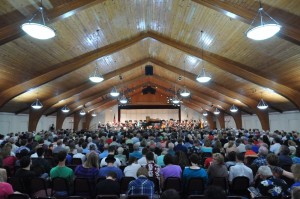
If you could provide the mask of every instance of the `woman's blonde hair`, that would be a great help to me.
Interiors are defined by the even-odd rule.
[[[228,148],[233,147],[234,143],[234,142],[230,140],[228,143]]]
[[[2,154],[2,158],[5,158],[11,155],[12,145],[11,143],[6,143],[3,147],[1,152]]]
[[[99,157],[97,153],[93,152],[92,152],[88,154],[87,157],[86,162],[85,160],[84,166],[88,168],[99,168]]]
[[[293,164],[291,168],[291,170],[294,176],[294,181],[300,181],[300,164]]]

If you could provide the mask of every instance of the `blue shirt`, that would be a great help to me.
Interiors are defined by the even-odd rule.
[[[103,151],[101,154],[100,152],[99,158],[102,159],[103,159],[103,158],[108,156],[108,150]]]
[[[184,172],[183,170],[182,180],[183,178],[183,183],[184,187],[186,187],[188,183],[189,179],[194,178],[198,178],[198,177],[203,179],[204,183],[207,184],[208,180],[208,175],[205,169],[202,168],[198,169],[190,169],[189,167],[185,167]]]
[[[138,159],[142,158],[142,153],[138,151],[134,151],[128,155],[130,156],[128,157],[134,157]]]
[[[100,168],[99,173],[99,177],[104,177],[105,179],[109,171],[110,172],[115,172],[117,174],[117,178],[119,182],[123,176],[123,174],[122,170],[117,167],[111,166],[108,166]]]
[[[140,176],[135,180],[131,181],[128,186],[128,195],[146,195],[151,199],[153,198],[154,190],[154,183],[150,180],[149,180],[144,176]]]

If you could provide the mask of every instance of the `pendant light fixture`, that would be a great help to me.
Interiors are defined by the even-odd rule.
[[[185,85],[184,88],[180,93],[180,94],[182,97],[186,97],[190,96],[190,92],[186,87]]]
[[[95,83],[99,83],[103,81],[104,79],[102,75],[99,70],[99,65],[98,67],[96,62],[96,66],[95,71],[90,74],[89,79],[91,81]],[[99,35],[99,39],[97,39],[97,46],[98,50],[100,48],[98,40],[100,39],[99,30],[98,28],[97,33],[98,37]]]
[[[200,73],[197,77],[196,80],[201,83],[206,83],[210,81],[211,79],[211,75],[205,71],[204,64],[204,57],[203,59],[204,55],[203,57],[204,51],[203,53],[204,49],[204,44],[203,31],[201,31],[202,45],[202,68]]]
[[[96,117],[97,115],[94,111],[91,115],[92,117]]]
[[[111,96],[114,97],[118,97],[120,93],[117,91],[116,87],[113,87],[110,93]]]
[[[186,72],[185,65],[185,60],[184,62],[184,88],[185,89],[181,90],[180,94],[182,97],[186,97],[190,96],[190,92],[186,87],[185,83],[186,79],[185,72]]]
[[[68,113],[70,110],[67,106],[66,104],[61,110],[63,113]]]
[[[238,111],[238,108],[233,104],[230,109],[231,110],[229,111],[234,113]]]
[[[281,27],[278,22],[271,17],[268,13],[264,11],[262,5],[260,1],[259,2],[259,8],[257,13],[255,17],[251,23],[247,31],[246,32],[246,36],[251,39],[256,40],[264,40],[272,37],[277,33],[280,31]],[[252,28],[251,28],[255,21],[258,16],[259,18],[259,24],[256,26]],[[264,17],[270,19],[270,23],[266,23],[264,20]]]
[[[45,21],[44,10],[42,3],[42,0],[41,1],[41,5],[38,9],[38,10],[32,17],[29,21],[21,25],[21,29],[25,32],[30,36],[37,39],[43,40],[52,38],[56,35],[54,29],[53,29],[46,25]],[[38,16],[39,14],[40,16],[40,22],[38,23],[33,22],[34,18]]]
[[[36,110],[41,109],[43,106],[39,99],[36,99],[31,105],[32,108]]]
[[[267,109],[268,108],[268,104],[262,99],[261,99],[258,104],[257,107],[258,109],[263,110]]]
[[[180,101],[177,95],[175,93],[173,100],[171,101],[175,104],[179,104],[180,102]]]
[[[84,109],[82,109],[79,114],[82,116],[86,115],[86,113]]]
[[[208,114],[205,110],[203,113],[203,117],[204,115],[206,117]]]
[[[119,101],[121,102],[119,103],[126,104],[128,101],[125,95],[123,94]]]
[[[217,107],[214,111],[215,116],[216,115],[219,115],[220,113],[219,109]]]

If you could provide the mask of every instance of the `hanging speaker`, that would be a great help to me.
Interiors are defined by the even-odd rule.
[[[146,65],[145,68],[145,75],[148,76],[154,75],[153,74],[153,66],[151,65]]]

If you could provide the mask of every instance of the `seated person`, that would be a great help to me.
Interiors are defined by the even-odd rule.
[[[148,171],[146,168],[142,167],[138,169],[137,174],[138,178],[137,179],[130,182],[128,186],[128,195],[146,195],[150,198],[148,199],[153,199],[154,191],[154,183],[146,177],[148,177]]]
[[[200,167],[199,164],[200,157],[196,154],[192,154],[190,157],[191,166],[185,168],[183,172],[182,178],[183,182],[183,187],[186,189],[188,185],[189,180],[192,178],[202,178],[205,185],[208,181],[208,177],[207,173],[205,169]],[[195,194],[197,194],[196,192]]]
[[[235,177],[244,176],[248,178],[249,180],[249,184],[252,184],[253,182],[253,173],[251,169],[245,165],[244,164],[244,154],[242,153],[237,153],[236,156],[236,165],[230,167],[229,176],[229,182],[232,183],[232,182]]]
[[[215,177],[226,177],[224,178],[228,179],[228,172],[227,168],[224,163],[224,159],[223,155],[219,153],[215,153],[214,155],[213,153],[213,161],[210,167],[209,167],[207,171],[209,179],[209,183],[211,183]]]
[[[227,198],[226,193],[221,187],[215,186],[209,186],[205,189],[204,194],[204,199],[225,199]]]
[[[180,194],[174,189],[169,189],[165,191],[161,194],[161,195],[160,199],[180,199]]]
[[[284,196],[289,194],[288,191],[288,186],[284,180],[277,178],[274,177],[270,168],[271,167],[265,166],[260,166],[257,172],[256,177],[257,178],[258,176],[261,180],[257,187],[260,193],[264,196],[268,196],[275,199],[278,198],[278,199],[283,197]]]
[[[58,160],[59,161],[57,166],[52,168],[50,171],[50,176],[52,179],[58,177],[67,179],[70,183],[73,181],[74,175],[73,170],[65,165],[67,153],[66,151],[59,151],[57,156]]]
[[[99,195],[120,195],[120,187],[119,182],[115,179],[117,179],[117,174],[115,172],[109,171],[111,172],[108,172],[105,180],[101,180],[101,181],[97,183],[96,188],[96,194]]]
[[[169,154],[166,154],[164,157],[164,163],[166,166],[160,170],[160,183],[162,187],[166,178],[167,179],[169,177],[176,177],[181,178],[182,170],[180,166],[178,165],[174,165],[173,162],[173,156]]]
[[[31,171],[30,172],[31,160],[29,156],[25,156],[20,159],[20,164],[21,168],[18,169],[15,174],[15,177],[19,177],[23,182],[27,194],[30,194],[31,186],[30,188],[31,181],[33,178],[38,177],[35,172]]]
[[[121,169],[117,167],[114,166],[114,164],[116,160],[114,157],[114,155],[108,155],[105,160],[107,164],[107,166],[105,167],[100,168],[98,176],[100,177],[104,177],[105,178],[110,171],[114,172],[117,174],[117,178],[119,182],[123,176],[123,173]]]
[[[87,154],[87,159],[82,165],[78,165],[75,170],[75,175],[78,177],[82,177],[92,179],[96,179],[98,175],[99,171],[99,156],[98,154],[94,152],[89,152],[91,153]]]

